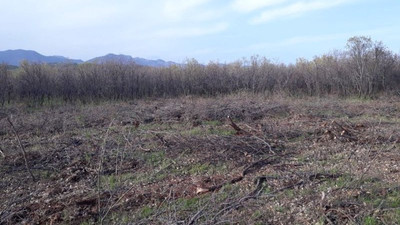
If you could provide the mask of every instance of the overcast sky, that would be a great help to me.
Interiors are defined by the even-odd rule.
[[[291,63],[300,57],[311,59],[315,56],[337,49],[343,49],[348,38],[357,35],[365,35],[382,42],[396,53],[400,53],[400,0],[394,0],[0,0],[0,50],[15,49],[25,49],[34,50],[45,55],[59,55],[86,60],[109,53],[124,54],[152,59],[161,59],[182,62],[188,58],[194,58],[203,63],[211,61],[228,62],[258,54],[277,62]]]

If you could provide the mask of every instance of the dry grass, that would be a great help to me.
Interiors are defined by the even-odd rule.
[[[0,121],[0,171],[2,175],[0,179],[0,224],[32,223],[51,224],[233,224],[400,224],[400,218],[400,130],[400,100],[387,98],[367,101],[324,98],[291,99],[277,96],[268,98],[260,95],[237,94],[213,99],[197,98],[142,100],[137,102],[79,106],[64,106],[34,109],[18,106],[2,109],[10,117],[25,149],[29,166],[37,180],[33,182],[26,168],[15,135],[5,119]],[[237,134],[227,119],[228,114],[244,132]]]

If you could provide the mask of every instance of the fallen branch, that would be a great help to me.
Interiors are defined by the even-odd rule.
[[[230,126],[235,130],[237,135],[244,134],[249,134],[249,133],[238,126],[232,119],[228,114],[227,118],[228,118],[230,122]]]
[[[262,186],[265,181],[266,183],[268,177],[263,177],[265,176],[261,177],[256,178],[256,188],[251,192],[242,198],[238,200],[233,202],[219,211],[213,218],[213,222],[215,225],[216,221],[216,217],[217,219],[222,213],[226,213],[241,206],[243,202],[248,201],[248,200],[257,198],[260,194],[263,189]],[[304,184],[304,181],[300,180],[300,181],[291,185],[283,187],[284,188],[279,189],[268,194],[268,196],[272,196],[277,193],[284,191],[284,190],[293,188],[300,185]]]
[[[275,163],[277,159],[274,157],[272,160],[271,157],[269,157],[255,162],[248,166],[244,169],[242,175],[244,176],[246,175],[254,172],[269,164]]]
[[[217,191],[217,190],[221,189],[224,185],[229,184],[234,184],[244,179],[245,176],[256,171],[265,166],[272,163],[276,162],[276,158],[272,159],[269,159],[272,157],[267,157],[269,158],[263,159],[253,163],[244,169],[241,175],[234,178],[228,181],[221,184],[212,186],[213,187],[206,188],[198,187],[198,190],[196,194],[200,194]]]
[[[1,154],[4,159],[5,157],[5,155],[1,147],[0,148],[0,154]]]
[[[216,223],[216,219],[223,213],[225,214],[234,209],[236,209],[242,205],[242,203],[251,199],[256,199],[261,193],[263,189],[263,184],[269,180],[274,179],[280,179],[280,177],[268,176],[260,176],[255,179],[254,183],[256,185],[255,189],[245,196],[229,204],[225,207],[220,210],[213,218],[213,222]],[[271,197],[278,193],[282,192],[288,189],[292,189],[299,186],[306,184],[307,182],[311,182],[315,180],[320,180],[335,179],[343,175],[341,174],[318,173],[308,175],[305,179],[300,179],[296,181],[291,184],[271,192],[267,194],[267,197]],[[259,161],[254,164],[260,163]]]
[[[311,181],[318,180],[322,180],[335,179],[340,177],[344,175],[343,174],[337,173],[332,174],[330,173],[315,173],[310,175],[309,174],[308,179]]]
[[[194,224],[201,215],[203,212],[208,206],[209,205],[206,205],[203,207],[193,216],[191,218],[187,224],[187,225],[191,225]]]
[[[34,181],[35,183],[36,179],[29,167],[25,149],[22,143],[17,131],[16,130],[14,125],[8,116],[6,119],[10,125],[12,129],[12,130],[16,137],[20,148],[23,156],[26,169],[30,175],[33,181]]]
[[[271,145],[262,138],[258,137],[258,136],[251,133],[241,128],[234,122],[230,116],[227,116],[230,122],[230,126],[236,131],[236,135],[240,135],[244,134],[248,135],[257,140],[261,141],[264,145],[268,147],[269,151],[273,154],[276,154],[272,149]],[[257,130],[253,128],[246,124],[245,123],[246,127],[247,127],[254,131],[258,131]]]
[[[114,120],[113,118],[107,128],[104,138],[103,136],[103,141],[99,158],[98,168],[97,173],[97,203],[98,217],[101,225],[102,223],[103,225],[103,218],[101,214],[101,184],[102,186],[101,179],[102,173],[104,172],[103,170],[103,166],[107,142],[111,128],[114,122]]]
[[[108,215],[110,211],[116,207],[127,194],[135,188],[134,184],[133,186],[132,184],[131,188],[130,188],[121,195],[107,210],[101,218],[100,222],[102,225],[105,219]]]
[[[270,178],[266,176],[260,176],[262,177],[257,177],[254,183],[256,184],[256,188],[248,195],[253,196],[259,196],[263,188],[263,183],[267,181],[267,178]]]
[[[275,154],[276,154],[272,149],[271,145],[263,139],[257,136],[253,135],[252,136],[252,137],[264,143],[269,149],[270,153]]]

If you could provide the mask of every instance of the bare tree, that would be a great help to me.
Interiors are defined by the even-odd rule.
[[[349,57],[349,65],[353,72],[351,76],[353,79],[359,95],[365,97],[371,92],[371,85],[372,79],[367,68],[370,60],[370,53],[372,49],[373,45],[371,38],[362,36],[357,37],[353,37],[349,39],[346,46],[348,51]]]
[[[312,60],[299,58],[296,64],[273,63],[264,57],[254,56],[249,59],[244,58],[229,64],[222,64],[218,62],[211,62],[207,65],[203,65],[194,59],[190,59],[181,65],[174,65],[164,68],[147,67],[124,62],[109,62],[101,64],[86,63],[79,65],[52,65],[23,62],[17,72],[13,71],[12,76],[5,65],[0,65],[0,104],[4,105],[6,101],[19,100],[36,104],[42,104],[46,101],[60,99],[66,102],[80,101],[84,103],[108,100],[125,100],[150,97],[173,97],[185,95],[191,95],[212,96],[243,91],[254,93],[266,93],[270,94],[281,93],[296,96],[300,95],[317,96],[330,95],[371,97],[384,92],[396,93],[400,86],[400,61],[399,56],[392,53],[380,42],[373,42],[370,37],[351,37],[346,44],[346,51],[336,51],[316,57]]]
[[[0,64],[0,102],[3,107],[6,101],[8,101],[9,103],[10,100],[12,88],[11,84],[10,73],[8,69],[6,64]]]

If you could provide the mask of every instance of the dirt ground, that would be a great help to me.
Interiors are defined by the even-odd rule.
[[[0,224],[367,224],[400,224],[400,99],[385,97],[375,100],[324,98],[293,99],[287,97],[238,94],[215,98],[201,98],[159,99],[89,105],[46,106],[39,108],[30,108],[20,105],[8,106],[0,110],[0,178]]]

